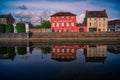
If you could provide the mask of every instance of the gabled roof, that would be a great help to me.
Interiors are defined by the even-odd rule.
[[[86,17],[89,18],[94,18],[92,17],[96,18],[94,17],[98,18],[102,17],[103,18],[108,18],[106,11],[107,10],[99,11],[90,11],[86,10]]]
[[[51,17],[56,16],[75,16],[77,15],[70,12],[58,12],[52,15],[51,16]]]

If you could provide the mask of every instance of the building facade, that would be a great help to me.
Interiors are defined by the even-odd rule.
[[[16,21],[15,20],[11,14],[10,12],[9,14],[5,15],[0,15],[0,24],[12,24]]]
[[[52,46],[52,56],[51,54],[52,58],[53,59],[59,61],[71,61],[76,59],[76,55],[77,49],[85,49],[88,47],[86,46],[77,46],[79,45],[71,46],[59,46],[55,45],[57,46]]]
[[[110,20],[108,23],[108,25],[109,29],[107,30],[112,31],[120,31],[120,19],[116,19],[114,20]]]
[[[84,53],[86,62],[103,62],[103,64],[106,58],[107,48],[107,46],[103,45],[100,46],[96,45],[90,45],[92,46],[88,46],[85,50],[84,48]]]
[[[86,25],[89,32],[95,32],[93,31],[97,32],[102,31],[107,31],[108,27],[108,17],[106,11],[107,10],[99,11],[90,11],[86,10],[86,16],[85,14],[84,24]]]
[[[87,27],[85,26],[76,26],[76,15],[72,13],[68,12],[59,12],[57,13],[56,13],[52,15],[51,14],[50,20],[51,24],[51,28],[52,32],[87,32]]]

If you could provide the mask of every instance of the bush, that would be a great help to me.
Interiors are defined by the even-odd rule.
[[[4,24],[0,24],[0,33],[5,33],[5,31],[6,25]]]
[[[17,47],[18,54],[23,55],[27,53],[26,51],[26,47]]]
[[[26,28],[24,23],[17,23],[16,28],[18,33],[25,33],[26,32]]]
[[[42,21],[41,26],[39,27],[44,28],[50,28],[50,22],[48,21],[44,21],[46,20]]]
[[[6,27],[6,33],[14,33],[14,26],[11,24],[7,24]]]

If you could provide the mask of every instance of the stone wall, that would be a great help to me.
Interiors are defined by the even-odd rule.
[[[29,38],[29,34],[27,33],[0,33],[0,38]]]

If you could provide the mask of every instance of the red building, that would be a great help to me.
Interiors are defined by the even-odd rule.
[[[51,24],[51,28],[52,32],[87,32],[87,27],[85,26],[76,26],[76,15],[72,13],[68,12],[59,12],[57,13],[56,13],[52,15],[51,14],[50,20]]]
[[[76,45],[74,46],[52,46],[52,56],[51,54],[52,58],[52,59],[60,61],[71,61],[76,59],[76,53],[77,49],[85,49],[88,47],[86,46],[80,46]]]

